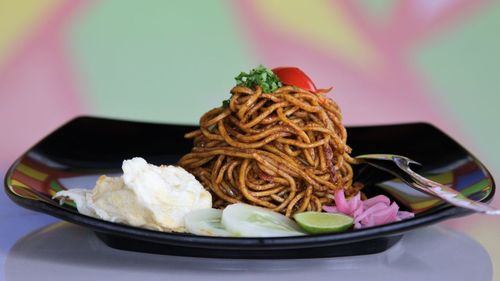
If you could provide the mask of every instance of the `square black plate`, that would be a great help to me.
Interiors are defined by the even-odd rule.
[[[343,256],[376,253],[386,250],[398,241],[405,232],[446,219],[471,214],[466,210],[444,204],[440,201],[417,192],[385,173],[363,165],[355,166],[355,179],[363,182],[366,186],[364,190],[370,196],[383,193],[395,200],[402,208],[417,213],[414,218],[385,225],[333,234],[272,238],[232,238],[199,236],[188,234],[158,232],[105,221],[79,214],[71,205],[60,205],[51,198],[54,193],[64,188],[68,179],[114,173],[118,173],[124,159],[140,156],[155,164],[175,164],[180,157],[191,150],[191,141],[184,139],[183,135],[197,127],[191,126],[145,123],[89,117],[78,117],[64,125],[45,138],[24,154],[11,166],[5,178],[5,191],[12,200],[23,207],[48,214],[92,229],[109,246],[121,249],[174,255],[233,258],[301,258]],[[493,179],[485,167],[471,154],[447,135],[431,125],[423,123],[348,127],[348,143],[353,149],[353,155],[372,153],[384,153],[404,155],[423,164],[419,172],[441,183],[446,184],[475,200],[489,202],[494,195],[495,187]]]

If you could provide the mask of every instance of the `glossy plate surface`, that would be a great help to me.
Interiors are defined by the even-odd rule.
[[[342,256],[377,253],[386,250],[398,241],[405,232],[446,219],[471,214],[466,210],[444,204],[440,201],[415,191],[390,175],[365,165],[355,166],[355,180],[363,182],[368,196],[384,194],[396,201],[402,209],[416,212],[415,218],[385,225],[333,234],[277,238],[231,238],[199,236],[187,234],[158,232],[104,221],[81,215],[69,204],[60,205],[51,198],[57,191],[67,188],[92,188],[99,174],[119,174],[123,159],[139,156],[154,164],[175,164],[180,157],[191,149],[191,142],[183,138],[184,134],[196,128],[191,126],[144,123],[88,117],[79,117],[69,122],[49,135],[20,157],[9,170],[5,178],[5,191],[12,200],[23,207],[49,214],[67,221],[90,228],[108,245],[115,248],[164,254],[206,257],[245,258],[297,258]],[[348,127],[348,143],[353,149],[352,155],[383,153],[404,155],[424,165],[416,171],[435,181],[446,184],[472,199],[488,203],[494,195],[495,185],[490,173],[478,160],[451,138],[431,125],[422,123],[377,126]]]

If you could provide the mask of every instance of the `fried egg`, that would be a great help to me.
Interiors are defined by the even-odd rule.
[[[105,220],[134,226],[163,231],[185,232],[184,216],[194,210],[211,208],[212,204],[211,194],[189,173],[182,168],[175,166],[157,166],[147,163],[144,159],[138,157],[124,161],[122,166],[123,176],[119,177],[100,176],[93,190],[83,189],[73,189],[60,191],[55,194],[54,198],[62,200],[68,198],[74,201],[79,212],[86,215]]]

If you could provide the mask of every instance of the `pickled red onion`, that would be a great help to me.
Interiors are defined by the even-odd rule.
[[[344,190],[340,189],[335,192],[334,196],[335,206],[324,206],[323,210],[327,212],[336,213],[342,213],[354,218],[354,228],[362,228],[374,226],[393,222],[414,217],[414,213],[405,211],[399,211],[399,207],[396,202],[390,203],[390,200],[387,196],[379,195],[363,201],[359,192],[349,200],[345,198]]]

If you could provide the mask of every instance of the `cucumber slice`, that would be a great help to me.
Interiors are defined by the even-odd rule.
[[[186,230],[190,233],[198,235],[211,236],[222,236],[220,237],[235,236],[228,232],[221,223],[222,211],[217,209],[200,209],[193,211],[189,212],[184,218]]]
[[[222,225],[229,231],[239,236],[248,237],[271,237],[294,236],[302,235],[306,234],[301,229],[294,221],[279,213],[263,208],[240,203],[238,203],[227,206],[222,213]]]

